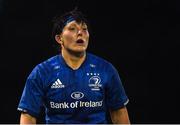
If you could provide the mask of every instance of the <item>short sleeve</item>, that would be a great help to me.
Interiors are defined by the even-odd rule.
[[[39,117],[38,116],[43,105],[43,94],[44,96],[43,90],[42,79],[41,81],[39,70],[37,66],[31,73],[27,79],[26,82],[21,98],[18,106],[18,110],[24,112],[26,112],[31,115],[35,117]]]
[[[112,64],[111,67],[109,74],[111,74],[108,76],[111,76],[108,83],[106,90],[106,100],[108,108],[112,110],[115,110],[123,107],[127,105],[126,104],[130,101],[129,100],[126,94],[123,86],[119,75],[117,71]]]

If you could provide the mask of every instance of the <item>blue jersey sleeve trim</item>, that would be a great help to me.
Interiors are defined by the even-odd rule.
[[[31,110],[25,106],[22,106],[22,105],[17,108],[18,111],[27,113],[32,116],[36,118],[40,115],[34,111]]]
[[[114,105],[109,107],[111,110],[116,110],[124,107],[128,104],[129,100],[127,97],[126,99],[125,99],[121,102],[118,103]]]

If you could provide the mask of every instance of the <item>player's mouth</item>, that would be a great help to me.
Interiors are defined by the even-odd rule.
[[[81,39],[79,39],[75,42],[79,45],[84,45],[85,41]]]

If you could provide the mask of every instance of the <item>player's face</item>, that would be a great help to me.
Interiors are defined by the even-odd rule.
[[[69,51],[76,52],[85,52],[87,48],[89,39],[89,34],[87,26],[85,23],[78,23],[75,21],[71,21],[73,22],[68,23],[64,28],[61,35],[61,43],[62,49],[71,50]]]

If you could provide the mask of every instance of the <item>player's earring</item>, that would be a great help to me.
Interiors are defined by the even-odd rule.
[[[61,36],[60,41],[62,44],[63,42],[63,38]]]
[[[61,36],[60,41],[61,45],[65,44],[64,43],[64,40]]]

